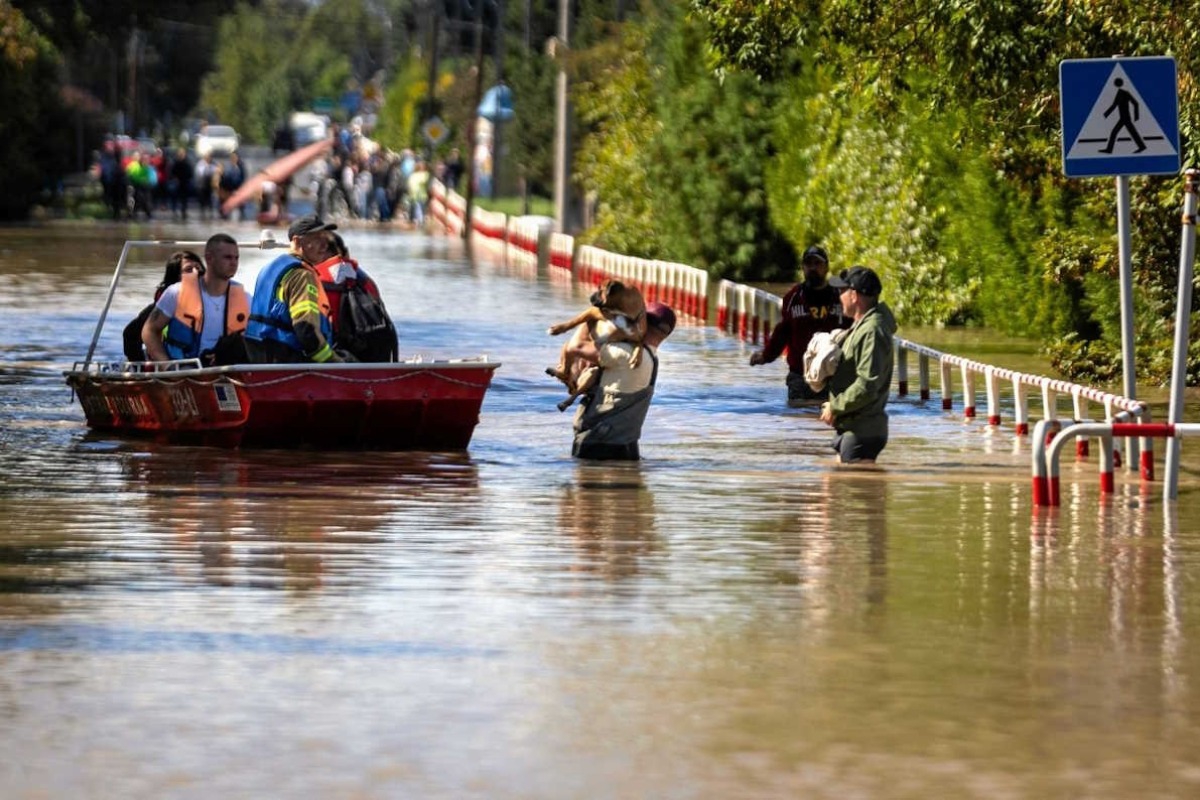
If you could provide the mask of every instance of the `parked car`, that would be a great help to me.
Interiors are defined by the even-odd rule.
[[[231,126],[210,124],[201,129],[195,138],[195,150],[197,157],[203,157],[210,154],[215,157],[222,157],[227,156],[237,151],[240,139],[236,131]]]
[[[289,119],[289,127],[291,131],[294,147],[301,147],[324,139],[328,137],[329,117],[310,112],[294,112]]]

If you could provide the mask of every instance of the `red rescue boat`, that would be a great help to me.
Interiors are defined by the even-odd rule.
[[[127,242],[87,358],[63,374],[79,399],[91,429],[113,433],[147,435],[174,443],[224,446],[302,446],[341,449],[430,450],[466,450],[478,421],[484,396],[499,363],[480,358],[441,360],[414,359],[396,363],[258,364],[205,367],[196,359],[153,364],[92,361],[92,357],[118,280],[132,245],[203,246],[192,242]],[[269,239],[249,246],[266,248],[279,246]]]

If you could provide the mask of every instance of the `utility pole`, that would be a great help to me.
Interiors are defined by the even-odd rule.
[[[130,135],[137,136],[138,104],[138,66],[140,46],[136,15],[133,19],[127,50],[128,81],[126,103],[128,110],[127,124],[129,128],[126,132]]]
[[[496,0],[496,25],[493,31],[493,52],[497,85],[504,82],[504,75],[503,58],[504,54],[503,41],[504,29],[503,25],[504,5],[503,0]],[[501,194],[500,174],[502,161],[501,152],[501,139],[502,119],[498,117],[493,124],[492,137],[492,198],[499,198]]]
[[[482,100],[483,86],[483,56],[482,13],[484,0],[475,0],[475,46],[476,80],[474,98],[470,111],[471,120],[468,126],[468,179],[465,198],[466,204],[463,235],[469,244],[471,240],[471,230],[477,168],[475,155],[478,123],[478,109]]]
[[[436,96],[439,62],[439,43],[441,18],[443,11],[441,0],[431,0],[430,5],[432,16],[430,44],[430,65],[427,106],[427,110],[422,124],[436,115]],[[428,150],[428,161],[432,168],[435,145],[431,142],[427,142]]]
[[[562,233],[567,228],[569,172],[568,147],[569,138],[568,123],[568,80],[565,61],[568,55],[570,20],[570,0],[559,0],[559,30],[554,55],[558,63],[556,82],[554,168],[554,200],[556,229]]]

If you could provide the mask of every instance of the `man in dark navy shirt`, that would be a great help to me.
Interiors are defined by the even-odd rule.
[[[818,406],[828,397],[828,390],[814,391],[805,382],[803,356],[814,333],[831,331],[850,327],[852,320],[843,314],[838,291],[827,284],[829,265],[827,252],[821,246],[810,246],[802,256],[803,280],[791,288],[782,300],[781,320],[775,327],[763,349],[752,353],[749,364],[753,366],[774,362],[786,349],[789,372],[787,377],[788,405],[793,407]]]

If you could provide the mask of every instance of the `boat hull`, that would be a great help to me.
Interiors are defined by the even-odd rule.
[[[186,366],[164,372],[142,372],[139,365],[84,365],[65,373],[66,381],[77,394],[90,427],[98,431],[149,436],[169,442],[234,447],[312,447],[328,449],[465,450],[469,445],[492,374],[500,364],[479,360],[374,364],[329,364],[245,365],[205,368]]]

